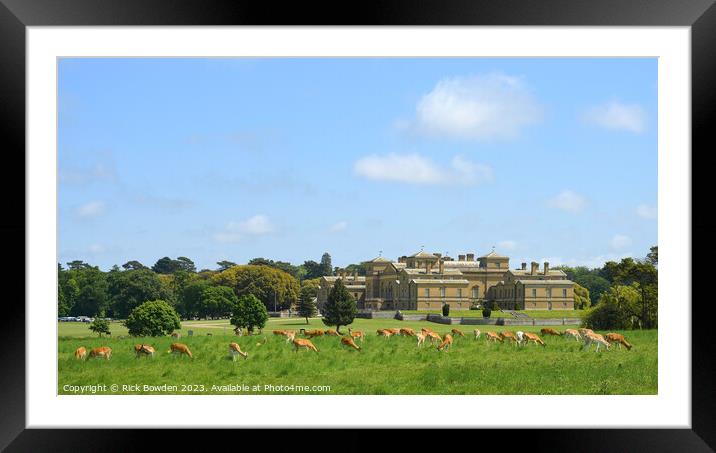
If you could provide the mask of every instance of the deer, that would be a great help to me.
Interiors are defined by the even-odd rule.
[[[575,338],[576,341],[579,342],[583,339],[581,335],[577,330],[573,329],[566,329],[563,334],[565,337],[571,337]]]
[[[140,358],[142,356],[154,357],[155,350],[152,346],[148,345],[140,344],[136,344],[134,348],[135,352],[136,358]]]
[[[106,360],[110,360],[112,352],[111,348],[107,347],[98,347],[90,350],[87,359],[96,358],[103,358]]]
[[[632,345],[626,341],[625,337],[621,334],[615,333],[607,333],[605,336],[606,341],[610,343],[617,343],[620,350],[623,344],[629,351],[632,347]]]
[[[241,356],[245,359],[247,359],[248,354],[247,352],[243,352],[238,344],[232,341],[229,345],[229,353],[233,361],[236,361],[237,356]]]
[[[486,332],[486,340],[489,341],[498,342],[496,341],[502,342],[504,341],[503,338],[494,332]]]
[[[481,335],[481,331],[478,329],[474,329],[473,334],[474,332],[474,339],[477,340]]]
[[[425,327],[421,328],[421,330],[422,334],[427,334],[429,332],[433,332],[433,330],[429,328]]]
[[[458,329],[457,328],[453,328],[451,331],[452,334],[462,336],[460,337],[465,337],[464,333]]]
[[[521,331],[518,331],[514,334],[516,334],[517,340],[517,344],[521,346],[522,346],[525,341],[526,341],[525,336],[525,332]]]
[[[446,350],[453,344],[453,339],[452,335],[448,333],[447,335],[446,333],[444,340],[437,347],[437,351]]]
[[[75,358],[79,360],[81,360],[85,359],[87,355],[87,351],[85,347],[81,346],[76,349],[76,350],[74,354]]]
[[[510,341],[510,342],[514,342],[515,345],[517,345],[518,341],[514,334],[512,332],[504,331],[499,334],[503,341],[506,339]]]
[[[390,337],[393,335],[392,331],[391,331],[387,329],[379,329],[376,331],[378,336]]]
[[[400,331],[400,335],[403,336],[415,336],[415,331],[411,328],[401,328]]]
[[[391,332],[393,336],[394,335],[399,335],[401,329],[393,328],[389,328],[391,329],[384,329]]]
[[[594,334],[594,331],[590,329],[586,328],[579,328],[578,331],[582,336],[584,336],[588,333],[590,334]]]
[[[424,342],[426,338],[426,334],[425,334],[421,332],[415,335],[417,339],[417,346],[420,347]]]
[[[354,339],[358,339],[358,337],[362,343],[365,337],[363,332],[361,331],[353,331],[352,328],[349,327],[348,329],[350,337]]]
[[[593,333],[587,333],[584,337],[584,345],[581,349],[589,349],[592,343],[596,343],[596,352],[599,352],[599,348],[603,345],[608,351],[610,348],[610,343],[606,341],[602,335]]]
[[[560,336],[563,335],[563,334],[551,328],[542,328],[540,331],[541,334],[544,335]]]
[[[342,338],[341,336],[341,344],[344,345],[348,346],[357,350],[358,350],[362,349],[358,346],[356,344],[351,337],[347,336],[343,336]]]
[[[341,336],[336,330],[332,329],[329,329],[325,331],[325,335],[334,336]]]
[[[312,350],[318,353],[318,350],[309,339],[294,339],[292,343],[293,343],[294,347],[294,352],[297,352],[299,348],[305,348],[308,350]]]
[[[438,343],[442,342],[442,339],[440,335],[435,332],[431,331],[430,331],[425,334],[428,339],[429,337],[431,344],[434,344],[436,340]]]
[[[296,332],[294,331],[289,331],[285,334],[286,338],[286,343],[292,342],[295,338]]]
[[[173,354],[180,355],[186,355],[193,359],[193,356],[187,345],[180,343],[173,343],[170,345],[170,349],[168,352]]]
[[[178,332],[173,332],[171,335],[171,337],[176,338],[180,338],[181,336],[182,335]]]
[[[309,338],[311,338],[324,335],[324,331],[322,330],[306,330],[304,328],[300,329],[300,330],[303,335]]]
[[[524,332],[525,341],[526,343],[530,342],[534,342],[535,345],[539,344],[544,347],[546,346],[546,345],[537,334],[529,332]]]
[[[271,332],[275,335],[277,335],[281,336],[285,335],[286,331],[284,330],[274,330]]]

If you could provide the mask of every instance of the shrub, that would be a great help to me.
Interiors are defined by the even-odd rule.
[[[445,317],[449,316],[450,309],[450,305],[446,303],[442,305],[442,315]]]
[[[154,300],[145,302],[132,310],[124,324],[128,329],[131,336],[159,336],[171,334],[174,330],[181,328],[180,320],[178,314],[172,306],[163,300]]]
[[[327,300],[322,310],[324,316],[322,320],[325,325],[330,326],[336,326],[336,330],[340,333],[340,327],[352,324],[357,311],[356,303],[353,297],[343,283],[342,279],[338,279],[328,295]]]
[[[89,329],[94,332],[99,334],[99,337],[101,337],[103,333],[107,335],[111,335],[108,321],[104,319],[98,317],[90,324]]]
[[[490,318],[491,314],[491,309],[486,307],[484,309],[483,307],[482,313],[484,318]]]
[[[251,335],[255,328],[261,329],[265,326],[268,319],[268,312],[265,305],[257,297],[252,294],[246,294],[239,299],[234,309],[230,322],[234,326],[247,329]]]

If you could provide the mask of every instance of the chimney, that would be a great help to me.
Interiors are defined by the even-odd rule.
[[[544,262],[544,274],[546,277],[549,273],[549,262]]]
[[[467,261],[474,261],[474,253],[468,253],[466,256]]]
[[[526,262],[522,262],[521,264],[521,268],[522,270],[526,270],[527,263]]]
[[[538,264],[537,262],[531,262],[531,275],[535,275],[537,274]]]
[[[426,261],[426,274],[431,274],[431,263],[430,261]]]
[[[439,262],[439,272],[441,275],[444,274],[444,262],[445,261],[441,260]]]
[[[462,255],[458,255],[458,261],[465,261],[466,256],[461,254]]]

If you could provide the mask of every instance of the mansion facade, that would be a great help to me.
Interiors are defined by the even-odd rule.
[[[327,299],[328,293],[338,279],[342,279],[348,290],[356,300],[359,309],[374,310],[439,310],[446,303],[454,310],[466,310],[476,304],[492,299],[501,309],[527,310],[531,309],[550,310],[568,310],[574,308],[574,283],[568,279],[563,271],[549,268],[549,263],[545,262],[542,268],[534,261],[527,270],[527,263],[521,263],[520,269],[509,269],[509,257],[497,254],[493,251],[476,259],[474,254],[459,255],[458,260],[422,251],[410,256],[402,256],[395,262],[380,256],[364,263],[366,275],[339,273],[339,275],[321,278],[317,299],[319,310]]]

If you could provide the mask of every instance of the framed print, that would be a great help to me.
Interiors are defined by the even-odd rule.
[[[708,451],[714,444],[713,345],[693,282],[709,267],[692,262],[692,243],[711,223],[692,220],[695,175],[709,141],[716,11],[710,2],[640,4],[635,2],[511,4],[499,3],[371,7],[350,16],[319,17],[291,6],[276,10],[244,4],[208,8],[192,4],[167,12],[142,5],[76,3],[61,9],[46,2],[4,2],[2,9],[4,136],[25,169],[25,207],[8,195],[7,237],[25,232],[25,305],[8,303],[4,385],[3,445],[20,452],[51,443],[73,451],[91,448],[71,433],[88,428],[120,450],[131,445],[128,428],[518,428],[519,443],[572,448],[576,439],[594,452],[617,445],[631,449]]]

